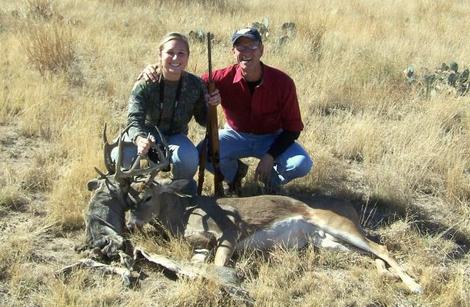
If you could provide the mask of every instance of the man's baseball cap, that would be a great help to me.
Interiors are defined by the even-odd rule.
[[[257,42],[262,42],[261,36],[259,32],[256,28],[252,27],[246,27],[236,31],[232,36],[232,43],[234,46],[236,42],[239,38],[244,37],[248,38]]]

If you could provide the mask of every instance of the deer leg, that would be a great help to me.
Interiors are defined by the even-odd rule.
[[[209,249],[203,248],[197,248],[199,249],[194,249],[194,252],[192,257],[191,260],[192,263],[205,263],[210,253]]]
[[[331,249],[344,252],[350,251],[350,249],[346,246],[337,241],[336,237],[333,236],[328,233],[324,233],[323,231],[318,232],[312,237],[314,245],[320,247],[320,248]],[[400,277],[397,274],[387,270],[385,261],[380,258],[375,258],[375,264],[380,276],[384,276],[388,278],[396,279]]]
[[[202,263],[206,262],[210,254],[210,250],[216,245],[216,239],[214,235],[208,232],[193,232],[187,231],[185,234],[185,238],[190,244],[193,248],[194,252],[190,262],[197,263]]]
[[[375,261],[374,261],[379,274],[381,276],[392,279],[399,279],[399,277],[396,273],[391,271],[386,268],[386,264],[385,261],[380,258],[376,258]]]
[[[314,238],[314,244],[319,247],[327,249],[340,251],[345,252],[350,251],[350,249],[346,246],[342,244],[338,241],[336,237],[333,236],[328,233],[325,233],[322,231],[317,233],[317,234]]]
[[[364,236],[360,226],[350,220],[350,225],[343,225],[343,229],[340,230],[331,228],[329,230],[330,234],[357,248],[371,253],[385,261],[398,275],[411,292],[416,293],[422,293],[422,287],[402,269],[393,257],[391,257],[386,247],[376,243],[370,240]]]
[[[386,275],[388,271],[386,267],[386,266],[385,262],[381,259],[380,258],[376,258],[375,260],[375,264],[377,269],[379,273],[379,275]]]
[[[217,266],[225,266],[228,262],[233,254],[236,242],[237,236],[236,232],[229,231],[229,232],[223,234],[221,238],[219,239],[219,243],[217,247],[215,255],[214,264]]]
[[[369,248],[367,250],[372,253],[376,256],[384,260],[398,275],[405,284],[410,290],[411,292],[416,293],[422,293],[422,287],[411,277],[406,273],[396,261],[393,257],[391,257],[386,247],[382,245],[376,243],[364,237],[365,242]]]

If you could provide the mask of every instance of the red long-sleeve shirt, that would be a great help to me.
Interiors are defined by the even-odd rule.
[[[214,71],[212,76],[216,86],[220,93],[222,101],[221,103],[227,123],[236,131],[249,133],[260,134],[271,133],[281,129],[293,132],[300,132],[303,128],[295,85],[292,79],[286,74],[279,70],[263,64],[263,75],[262,82],[257,86],[252,95],[246,82],[242,75],[239,65],[237,64],[225,68]],[[209,81],[207,72],[201,77],[205,82]]]

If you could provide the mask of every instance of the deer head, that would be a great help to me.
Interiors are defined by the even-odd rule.
[[[183,179],[173,181],[169,184],[161,184],[154,182],[146,185],[146,189],[142,189],[140,192],[140,197],[141,201],[133,208],[131,210],[127,224],[128,229],[140,228],[154,218],[160,217],[159,216],[163,207],[168,207],[166,203],[169,202],[171,203],[172,212],[176,214],[180,213],[181,209],[186,207],[179,202],[179,197],[174,194],[180,191],[188,184],[188,180]],[[177,219],[181,219],[178,216]]]

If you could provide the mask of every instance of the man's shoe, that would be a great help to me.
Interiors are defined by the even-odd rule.
[[[265,185],[261,188],[261,194],[272,195],[277,195],[282,194],[281,190],[281,186]]]
[[[241,183],[243,178],[247,175],[248,169],[248,165],[239,160],[237,160],[238,162],[238,166],[236,174],[233,182],[228,184],[229,188],[228,190],[228,194],[237,195],[237,196],[241,196]]]

